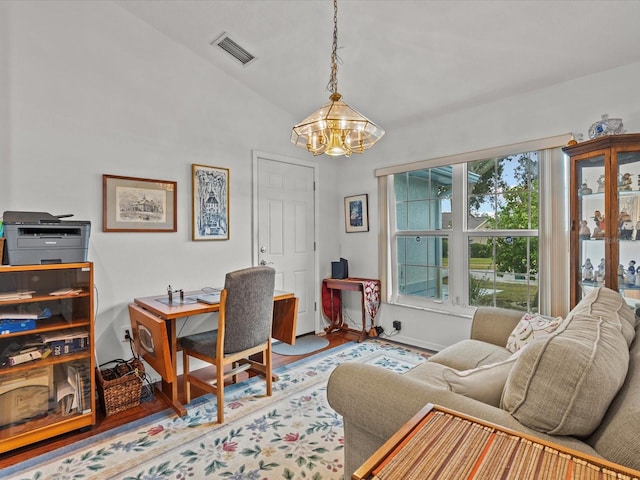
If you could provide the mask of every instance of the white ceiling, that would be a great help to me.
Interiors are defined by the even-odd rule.
[[[640,1],[596,1],[506,0],[500,1],[338,0],[338,54],[342,61],[338,71],[338,89],[347,103],[384,128],[404,123],[415,117],[433,116],[533,90],[597,72],[640,61]],[[333,25],[333,2],[327,0],[114,0],[122,7],[221,69],[235,79],[290,113],[299,121],[327,102]],[[244,67],[211,42],[224,32],[258,59]]]

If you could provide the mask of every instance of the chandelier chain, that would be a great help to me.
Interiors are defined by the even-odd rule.
[[[331,60],[331,71],[330,80],[327,89],[333,93],[336,93],[338,89],[337,80],[337,70],[338,66],[337,49],[338,34],[337,17],[338,8],[337,4],[337,0],[334,0],[334,23],[333,40]]]

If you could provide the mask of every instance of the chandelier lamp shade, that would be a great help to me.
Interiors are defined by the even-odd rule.
[[[318,110],[293,127],[291,141],[297,146],[305,148],[314,155],[326,154],[332,156],[344,156],[348,157],[353,153],[361,154],[372,146],[384,135],[386,131],[342,101],[342,96],[337,90],[337,0],[334,0],[334,23],[333,46],[331,58],[331,72],[330,81],[327,88],[331,91],[330,102],[324,105]]]

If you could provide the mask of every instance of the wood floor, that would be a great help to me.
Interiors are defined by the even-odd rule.
[[[96,425],[85,431],[72,432],[6,453],[0,454],[0,468],[4,468],[56,449],[66,446],[75,442],[109,430],[119,426],[148,416],[167,409],[166,404],[154,397],[139,406],[118,414],[107,417],[98,409]],[[330,344],[322,350],[328,350],[339,346],[350,341],[357,340],[359,332],[347,332],[337,331],[326,336]],[[292,356],[273,354],[273,369],[292,363],[305,357],[308,355]],[[192,398],[198,396],[195,387],[192,391]]]

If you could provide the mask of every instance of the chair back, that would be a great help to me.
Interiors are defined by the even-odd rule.
[[[226,273],[225,286],[227,293],[224,309],[225,318],[224,353],[227,354],[245,350],[266,342],[271,336],[275,280],[275,271],[272,267],[258,266]]]

